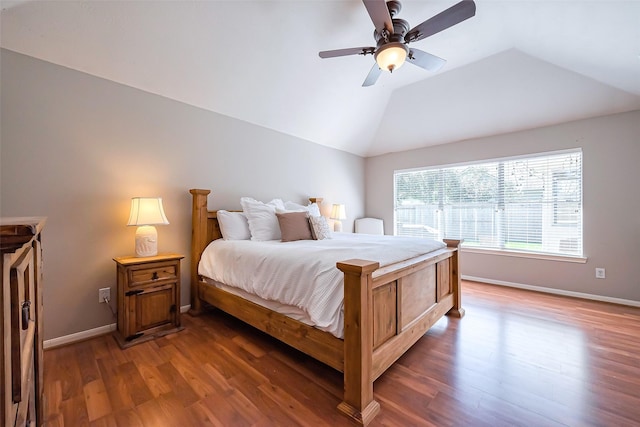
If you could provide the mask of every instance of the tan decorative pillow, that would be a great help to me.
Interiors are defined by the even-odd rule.
[[[276,213],[280,228],[281,236],[281,241],[286,242],[300,240],[312,240],[312,235],[307,212],[290,212],[286,213]]]

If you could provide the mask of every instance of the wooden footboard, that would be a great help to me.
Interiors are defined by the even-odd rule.
[[[448,247],[433,253],[382,268],[375,262],[363,260],[350,260],[338,263],[337,267],[345,274],[344,361],[344,400],[338,407],[344,413],[366,425],[379,410],[379,405],[373,398],[373,382],[402,355],[435,323],[446,313],[461,317],[465,314],[460,305],[460,280],[457,267],[458,241],[447,241]]]
[[[221,237],[215,212],[207,209],[207,198],[210,190],[189,190],[193,196],[191,274],[191,314],[198,314],[203,308],[203,302],[210,304],[240,319],[330,366],[344,373],[344,398],[337,409],[366,426],[381,409],[373,394],[373,382],[403,354],[436,322],[446,314],[462,317],[458,255],[459,240],[445,240],[447,247],[429,254],[381,268],[377,262],[355,259],[340,262],[336,265],[344,274],[344,340],[237,297],[208,284],[198,276],[197,269],[202,252],[209,242]]]

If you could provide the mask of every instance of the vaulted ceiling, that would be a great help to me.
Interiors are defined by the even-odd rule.
[[[235,1],[146,0],[142,1],[2,0],[0,43],[1,47],[334,148],[367,156],[531,128],[607,114],[640,109],[640,1],[580,0],[547,1],[477,0],[477,16],[412,45],[449,61],[439,72],[431,73],[409,64],[391,74],[384,73],[374,87],[360,87],[375,60],[370,55],[320,59],[317,52],[324,50],[373,45],[373,25],[361,0]],[[457,0],[404,1],[399,16],[414,26],[454,4]]]

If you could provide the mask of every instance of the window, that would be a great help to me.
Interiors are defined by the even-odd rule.
[[[479,163],[399,171],[394,172],[395,207],[394,227],[396,235],[436,238],[464,239],[464,247],[572,256],[582,256],[582,154],[580,149],[560,152],[539,154],[522,157],[502,159]]]

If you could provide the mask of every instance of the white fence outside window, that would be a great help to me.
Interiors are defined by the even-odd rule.
[[[560,152],[537,154],[515,158],[499,159],[488,162],[399,171],[394,172],[394,229],[396,235],[436,238],[466,239],[463,246],[469,247],[572,256],[582,256],[582,154],[579,149]]]

